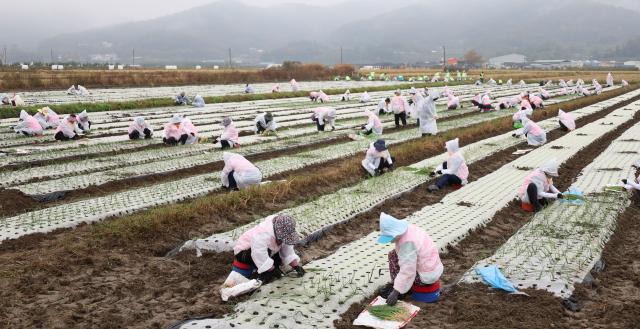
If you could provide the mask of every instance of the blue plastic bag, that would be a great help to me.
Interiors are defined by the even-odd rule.
[[[583,193],[579,190],[573,187],[570,187],[568,191],[564,193],[565,195],[570,194],[570,195],[583,196]],[[575,200],[560,199],[560,202],[573,204],[574,205],[582,205],[586,202],[583,200],[579,200],[581,199]]]
[[[483,279],[484,283],[494,288],[503,290],[512,293],[517,293],[518,291],[510,281],[504,276],[496,265],[491,265],[486,267],[476,267],[476,273]]]

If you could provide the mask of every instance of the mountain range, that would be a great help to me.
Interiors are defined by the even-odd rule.
[[[460,56],[474,48],[486,58],[513,52],[527,55],[530,59],[597,58],[607,54],[621,54],[613,50],[640,42],[640,5],[638,1],[616,0],[611,1],[567,0],[544,1],[536,0],[431,0],[427,1],[407,0],[353,0],[330,6],[316,6],[300,4],[275,5],[268,7],[251,6],[235,0],[223,0],[159,18],[64,34],[43,40],[30,53],[33,58],[47,60],[51,49],[63,60],[123,62],[130,64],[135,47],[136,62],[146,64],[225,63],[231,50],[234,62],[246,64],[292,60],[330,64],[339,63],[342,51],[343,62],[351,63],[415,63],[440,60],[443,45],[448,56]]]

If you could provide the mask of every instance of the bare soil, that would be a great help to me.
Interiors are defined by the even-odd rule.
[[[640,317],[640,299],[637,294],[640,281],[637,276],[640,268],[626,266],[618,268],[618,273],[623,279],[615,282],[624,281],[628,289],[628,278],[635,285],[633,290],[628,293],[618,291],[622,296],[616,296],[613,292],[606,296],[612,299],[603,303],[607,305],[623,304],[612,317],[619,318],[618,323],[635,323],[635,326],[613,326],[601,319],[601,315],[586,314],[584,310],[580,312],[580,321],[576,320],[576,314],[563,308],[561,299],[556,298],[549,292],[529,289],[525,290],[529,297],[510,295],[498,291],[490,290],[487,286],[480,284],[466,285],[455,285],[464,273],[478,261],[490,256],[531,217],[531,213],[527,213],[521,210],[518,202],[514,201],[497,213],[488,225],[472,233],[455,246],[449,247],[446,254],[441,256],[445,269],[442,279],[444,286],[440,301],[434,304],[414,303],[423,309],[407,328],[488,328],[549,328],[553,327],[572,328],[580,327],[627,328],[636,328]],[[553,180],[560,190],[568,188],[577,177],[582,169],[610,145],[611,141],[640,120],[639,115],[634,120],[621,126],[614,131],[607,134],[576,154],[559,169],[561,176]],[[342,319],[335,323],[338,328],[351,328],[353,321],[366,305],[362,303],[352,306]],[[601,308],[603,300],[593,301],[591,306],[605,313],[610,310]],[[640,235],[639,225],[635,216],[636,229],[635,233],[625,232],[636,238]],[[626,247],[634,250],[636,255],[640,253],[636,245]],[[600,324],[596,326],[592,325],[596,320]],[[628,301],[629,295],[633,296],[632,301]],[[638,214],[638,206],[633,214]],[[612,249],[610,242],[606,248]],[[579,292],[585,289],[579,288]]]
[[[177,320],[203,314],[220,316],[231,311],[233,304],[221,303],[216,291],[230,269],[231,254],[212,254],[197,258],[191,254],[182,254],[174,258],[161,257],[170,249],[195,233],[223,231],[310,198],[338,189],[334,185],[347,186],[363,179],[362,174],[358,175],[358,159],[349,159],[337,164],[356,168],[348,176],[330,177],[307,190],[289,190],[262,202],[250,203],[239,209],[207,209],[207,213],[182,214],[195,223],[181,222],[182,230],[172,226],[149,227],[136,240],[95,240],[92,234],[92,225],[85,225],[72,230],[61,230],[52,234],[27,236],[18,240],[6,241],[0,247],[0,323],[13,328],[32,327],[60,328],[79,327],[112,328],[160,328]],[[308,260],[330,254],[340,246],[364,235],[377,227],[376,210],[363,214],[337,232],[301,249],[304,259]],[[438,202],[449,190],[428,194],[422,185],[399,206],[395,200],[388,200],[382,208],[394,215],[404,216],[431,203]],[[495,163],[482,161],[472,166],[472,180],[499,168],[513,150],[505,150],[499,154],[503,158],[491,157]],[[441,143],[439,148],[427,149],[424,153],[400,158],[400,164],[410,164],[430,153],[441,153]],[[455,272],[452,258],[447,266],[447,283]],[[497,246],[510,234],[494,234]],[[469,263],[481,258],[470,255]],[[477,249],[482,251],[484,240]],[[469,137],[465,144],[474,141]],[[549,139],[555,138],[551,132]],[[461,270],[469,267],[459,266]]]

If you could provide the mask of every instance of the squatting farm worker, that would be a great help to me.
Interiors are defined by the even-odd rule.
[[[178,115],[174,115],[164,127],[163,134],[163,141],[165,145],[171,146],[175,146],[179,144],[184,145],[189,137],[187,132],[182,125],[183,118]]]
[[[256,116],[255,121],[255,134],[261,134],[275,132],[277,128],[277,124],[271,112],[266,112]]]
[[[377,242],[383,244],[394,243],[394,249],[388,254],[391,282],[381,289],[380,295],[385,298],[388,305],[394,305],[410,291],[415,299],[426,302],[435,302],[439,298],[440,280],[444,268],[439,256],[439,249],[428,234],[421,228],[404,220],[400,220],[381,212],[380,219],[380,235]]]
[[[611,73],[609,72],[607,75],[606,79],[606,83],[607,87],[613,87],[614,85],[614,79]]]
[[[15,127],[14,125],[14,130],[17,134],[21,134],[25,136],[29,136],[29,137],[43,134],[43,129],[37,119],[27,113],[25,110],[21,110],[20,115],[20,121]]]
[[[189,100],[187,97],[185,92],[183,90],[181,93],[174,98],[175,105],[188,105],[189,101]]]
[[[436,191],[447,186],[457,186],[459,187],[467,184],[469,172],[463,153],[459,147],[459,139],[457,138],[445,143],[448,156],[447,160],[437,167],[435,172],[431,172],[430,176],[435,177],[436,174],[443,175],[438,179],[437,183],[428,187],[429,191]]]
[[[539,90],[540,96],[543,100],[549,100],[551,98],[551,94],[546,90],[544,88],[540,88]]]
[[[518,137],[524,135],[527,139],[528,144],[532,146],[539,146],[544,144],[547,142],[546,133],[539,125],[525,116],[521,118],[521,120],[523,127],[511,135],[514,137]]]
[[[522,109],[514,113],[512,117],[512,121],[514,122],[514,128],[517,129],[523,128],[522,119],[525,118],[530,118],[533,114],[533,109],[529,108],[522,108]]]
[[[453,93],[449,93],[447,96],[448,100],[447,101],[447,106],[448,110],[454,110],[460,107],[461,109],[461,105],[459,97],[454,95]]]
[[[244,91],[246,94],[250,94],[254,93],[254,88],[250,84],[246,84]]]
[[[312,119],[316,123],[318,131],[325,131],[325,127],[327,123],[331,126],[331,130],[334,131],[335,129],[336,113],[336,109],[327,107],[321,107],[313,110]]]
[[[141,138],[148,139],[152,137],[153,131],[145,121],[144,117],[138,116],[140,117],[135,117],[133,121],[130,125],[128,129],[128,135],[131,140],[136,140]]]
[[[542,98],[541,97],[534,94],[531,94],[529,98],[530,103],[533,108],[533,109],[537,109],[544,108],[544,102]]]
[[[87,133],[90,131],[92,123],[89,119],[86,109],[79,114],[77,116],[77,120],[79,129],[84,132]]]
[[[60,119],[58,114],[48,107],[44,107],[40,109],[34,116],[38,121],[43,129],[56,129],[60,122]]]
[[[222,125],[225,129],[219,139],[220,141],[222,150],[232,148],[239,147],[239,134],[231,118],[225,117],[222,121]]]
[[[223,187],[230,191],[244,189],[250,186],[260,184],[262,180],[262,175],[259,169],[248,160],[241,155],[230,152],[224,152],[223,155],[224,166],[221,173],[221,179]]]
[[[417,104],[418,108],[419,128],[420,132],[422,136],[433,135],[437,135],[437,125],[436,121],[438,117],[437,115],[435,102],[440,96],[438,92],[432,91],[427,90],[427,94],[422,101]]]
[[[56,132],[54,136],[55,139],[61,141],[66,141],[72,139],[78,139],[81,132],[77,124],[77,119],[75,114],[71,114],[66,116],[65,116],[56,129]]]
[[[371,101],[372,99],[370,95],[369,95],[367,91],[366,91],[361,95],[360,102],[361,103],[366,103]]]
[[[196,95],[193,102],[192,101],[192,106],[194,107],[201,108],[205,106],[206,104],[204,98],[200,95]]]
[[[491,103],[492,103],[492,100],[488,92],[485,92],[482,96],[480,102],[479,108],[484,112],[490,111],[494,109]]]
[[[564,112],[561,108],[558,113],[559,123],[560,126],[563,131],[572,131],[576,129],[576,126],[574,116],[570,113]]]
[[[537,212],[541,210],[543,206],[547,205],[549,199],[563,198],[563,196],[553,184],[553,180],[552,177],[558,177],[558,164],[554,158],[543,165],[537,168],[526,177],[518,191],[518,195],[522,203],[522,207],[524,210]]]
[[[181,118],[183,119],[181,124],[184,130],[187,134],[187,139],[185,143],[185,144],[189,145],[196,144],[199,140],[199,134],[198,130],[195,126],[190,119],[185,116]]]
[[[234,254],[233,271],[237,272],[249,279],[256,277],[265,284],[281,277],[289,265],[301,277],[306,273],[300,264],[300,258],[296,253],[293,246],[299,242],[295,220],[287,215],[276,215],[269,217],[264,221],[241,235],[234,247]]]
[[[380,139],[375,142],[371,143],[366,153],[364,158],[361,163],[362,167],[372,176],[378,176],[389,170],[393,169],[394,160],[387,148],[384,140]]]
[[[378,115],[381,115],[391,113],[392,111],[390,108],[391,99],[387,97],[379,102],[378,105]]]
[[[349,89],[347,89],[343,95],[341,100],[344,101],[350,101],[351,99],[351,94]]]
[[[379,117],[369,110],[365,110],[365,115],[367,116],[368,120],[366,124],[362,126],[361,125],[362,134],[366,135],[370,135],[373,133],[379,136],[382,135],[383,129],[382,124],[379,118]]]
[[[407,111],[408,105],[405,99],[401,95],[401,91],[396,89],[394,97],[392,97],[390,106],[394,114],[394,119],[396,128],[400,126],[400,120],[403,126],[406,126]]]

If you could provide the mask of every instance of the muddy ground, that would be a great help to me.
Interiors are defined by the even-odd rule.
[[[0,320],[1,324],[12,327],[49,328],[87,327],[98,328],[147,328],[162,327],[180,319],[201,314],[221,315],[229,312],[234,305],[220,303],[216,289],[228,273],[231,256],[227,254],[212,254],[197,258],[189,252],[174,258],[161,257],[177,243],[185,238],[171,229],[154,228],[157,239],[152,236],[138,241],[119,241],[114,243],[90,240],[90,225],[85,225],[72,231],[66,230],[45,236],[30,236],[0,245]],[[268,202],[248,206],[236,212],[217,212],[213,208],[207,222],[207,231],[221,231],[252,220],[256,217],[292,205],[287,201],[291,195],[283,194]],[[336,240],[325,238],[301,250],[306,260],[332,253],[338,246],[354,240],[375,229],[377,217],[370,213],[362,216],[361,230],[355,230]],[[404,209],[396,208],[393,199],[384,204],[395,215],[407,214],[441,198],[446,191],[432,195],[420,190],[413,202],[403,203]],[[333,189],[328,187],[311,190],[309,195],[321,195]],[[472,164],[473,179],[480,177],[483,169]],[[486,162],[486,173],[500,166]],[[496,161],[508,160],[491,157]],[[363,178],[357,176],[352,183]],[[510,235],[501,235],[502,240]],[[405,164],[416,162],[407,160]],[[552,132],[549,138],[555,138]]]
[[[464,273],[478,261],[491,255],[533,215],[520,210],[519,202],[512,202],[498,213],[487,226],[471,234],[455,246],[448,249],[446,254],[441,255],[445,270],[442,279],[444,286],[440,301],[434,304],[414,303],[423,309],[408,327],[413,328],[593,328],[638,328],[640,323],[640,267],[638,242],[640,235],[640,208],[636,199],[636,205],[629,208],[619,219],[619,225],[614,237],[605,249],[604,258],[609,267],[603,272],[595,275],[596,279],[593,285],[579,285],[575,295],[583,306],[581,312],[572,312],[564,308],[561,300],[547,292],[529,289],[524,291],[531,296],[511,295],[491,290],[483,284],[455,285]],[[561,176],[553,181],[561,191],[568,188],[583,168],[608,147],[611,141],[632,125],[627,123],[589,146],[567,161],[559,170]],[[336,322],[337,328],[353,328],[352,323],[366,305],[362,303],[352,306],[342,319]]]

